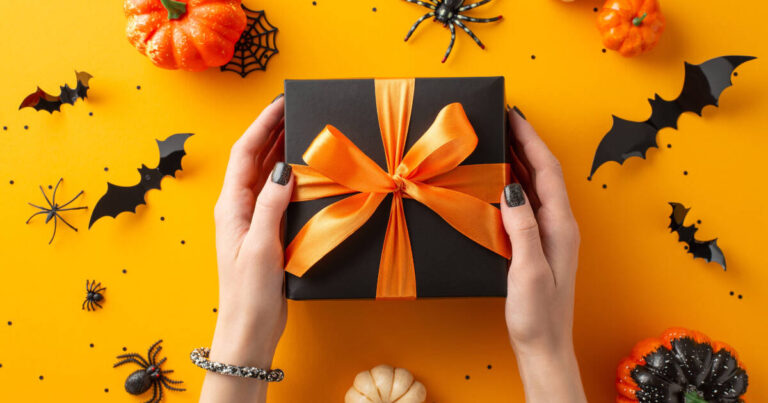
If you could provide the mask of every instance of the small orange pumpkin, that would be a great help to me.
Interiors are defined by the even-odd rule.
[[[247,18],[239,0],[125,0],[124,5],[125,14],[128,19],[126,31],[129,42],[156,65],[162,68],[198,71],[214,66],[221,66],[230,61],[233,55],[235,45],[247,24]]]
[[[636,56],[653,48],[657,43],[665,27],[665,20],[656,0],[607,0],[598,16],[597,26],[602,36],[605,47],[617,51],[624,56]]]

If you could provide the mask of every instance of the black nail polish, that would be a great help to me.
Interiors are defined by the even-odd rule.
[[[526,116],[523,114],[517,106],[514,106],[513,109],[517,114],[525,120],[527,120]]]
[[[272,182],[276,183],[280,185],[285,185],[289,182],[291,175],[292,169],[291,165],[287,164],[283,162],[277,162],[272,172],[271,177]]]
[[[276,102],[278,100],[284,96],[284,93],[280,93],[279,95],[274,98],[271,102],[272,103]]]
[[[509,207],[515,207],[520,206],[525,204],[525,199],[521,185],[518,183],[513,183],[505,186],[504,191],[505,201]]]

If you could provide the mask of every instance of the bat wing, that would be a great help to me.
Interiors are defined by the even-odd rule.
[[[142,180],[139,184],[129,187],[118,186],[111,183],[107,184],[108,188],[106,193],[100,198],[93,210],[89,224],[89,228],[100,218],[106,216],[117,217],[120,213],[128,211],[135,213],[136,207],[141,204],[145,204],[144,197],[146,190],[143,184],[144,180],[142,175]]]
[[[751,56],[724,56],[709,60],[699,65],[685,64],[685,81],[681,93],[676,100],[683,112],[693,112],[700,115],[704,107],[708,105],[718,106],[720,96],[724,90],[732,85],[731,76],[736,68],[742,64],[756,58]]]
[[[52,114],[53,111],[59,111],[62,104],[60,97],[50,95],[38,87],[36,92],[32,93],[25,98],[19,107],[19,109],[27,107],[31,107],[38,111],[45,110]]]
[[[175,172],[182,169],[181,160],[186,153],[184,147],[186,140],[194,134],[190,133],[178,133],[168,137],[164,141],[157,140],[158,147],[160,152],[160,160],[157,169],[162,177],[168,175],[175,177]]]
[[[717,244],[717,239],[706,241],[699,241],[695,239],[695,234],[698,229],[695,225],[685,226],[684,221],[690,209],[679,203],[669,202],[673,209],[670,219],[670,223],[669,227],[673,232],[677,232],[679,241],[688,244],[688,253],[693,254],[694,258],[702,258],[710,262],[715,262],[719,264],[726,270],[725,256]]]
[[[634,156],[644,158],[648,149],[652,147],[658,147],[656,140],[657,129],[646,122],[641,122],[629,121],[613,115],[613,126],[603,138],[600,143],[595,154],[591,171],[590,176],[602,165],[609,161],[615,161],[621,164],[627,159]]]

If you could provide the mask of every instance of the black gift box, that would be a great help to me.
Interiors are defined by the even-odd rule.
[[[429,208],[411,199],[404,199],[404,211],[412,247],[418,297],[505,296],[508,260],[477,244],[453,228]],[[335,126],[386,172],[386,162],[378,121],[373,78],[343,80],[285,80],[285,144],[286,162],[305,166],[302,155],[319,132],[328,124]],[[503,77],[479,77],[475,78],[417,78],[405,153],[426,130],[443,107],[454,102],[461,103],[479,139],[476,149],[462,164],[509,163],[510,159],[506,120]],[[392,196],[388,195],[368,221],[347,239],[318,262],[300,278],[286,272],[286,296],[294,300],[316,299],[375,298],[380,260],[389,214]],[[285,238],[286,246],[311,217],[323,208],[350,195],[342,195],[315,200],[290,203],[287,212]]]

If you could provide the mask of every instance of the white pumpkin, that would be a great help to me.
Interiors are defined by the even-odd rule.
[[[392,367],[387,365],[379,365],[368,371],[364,371],[357,374],[352,387],[346,392],[345,403],[422,403],[426,401],[426,390],[423,384],[414,380],[413,375],[405,369]]]

